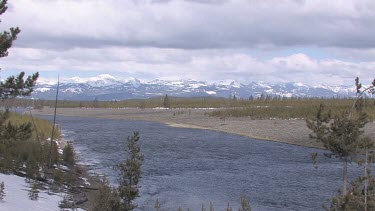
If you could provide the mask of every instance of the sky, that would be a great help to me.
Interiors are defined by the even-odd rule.
[[[272,83],[299,82],[309,85],[329,84],[336,85],[350,85],[358,75],[363,83],[370,83],[375,77],[375,1],[370,0],[187,0],[9,0],[9,10],[1,16],[0,31],[16,26],[20,27],[21,33],[9,52],[9,56],[0,59],[0,78],[23,71],[29,74],[39,71],[41,80],[56,80],[58,74],[61,78],[80,77],[91,77],[101,74],[110,74],[118,78],[136,78],[146,81],[156,79],[168,80],[191,79],[211,82],[234,80],[244,83],[255,81],[263,81]]]

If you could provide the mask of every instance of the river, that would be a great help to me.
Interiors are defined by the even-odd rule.
[[[117,185],[117,173],[112,167],[126,158],[125,149],[125,139],[135,131],[139,131],[141,138],[141,152],[146,156],[142,167],[141,196],[137,200],[140,210],[154,210],[155,200],[160,199],[162,210],[176,210],[180,207],[192,210],[201,210],[202,204],[208,209],[210,201],[217,210],[224,210],[228,203],[234,210],[238,209],[241,196],[249,197],[253,210],[322,210],[322,205],[326,199],[331,198],[342,184],[342,165],[338,160],[325,158],[320,150],[280,143],[256,140],[236,135],[206,130],[170,127],[164,124],[152,122],[103,119],[76,117],[57,117],[57,122],[62,129],[65,139],[72,141],[82,163],[89,165],[92,172],[107,175],[112,184]],[[310,157],[311,152],[319,152],[317,168],[313,166]],[[352,164],[349,171],[358,173],[361,169]],[[51,115],[42,118],[52,119]]]

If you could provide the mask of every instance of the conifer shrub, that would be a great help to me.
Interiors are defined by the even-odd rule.
[[[64,146],[62,155],[63,163],[68,166],[74,166],[75,162],[75,155],[72,145],[69,143]]]
[[[38,200],[39,196],[39,191],[40,193],[39,188],[40,188],[38,183],[34,182],[34,184],[33,182],[29,190],[28,191],[28,195],[30,200],[34,201]]]
[[[5,183],[2,181],[0,184],[0,200],[3,200],[4,199],[6,195],[5,190]]]
[[[47,135],[47,131],[52,132],[49,130],[39,130],[36,136],[36,128],[44,128],[44,125],[51,127],[51,123],[46,120],[42,120],[25,115],[14,114],[7,111],[0,114],[0,172],[7,173],[26,172],[26,176],[32,179],[37,179],[40,175],[40,170],[45,169],[49,160],[49,154],[51,146],[47,140],[48,139],[39,139],[36,137],[48,137],[52,134]],[[55,142],[52,146],[52,162],[57,165],[59,161],[59,156]]]
[[[343,195],[340,189],[334,197],[326,202],[323,206],[324,209],[328,211],[345,210],[375,210],[375,178],[371,176],[367,178],[363,177],[359,177],[351,183],[348,193]],[[364,183],[367,179],[368,186],[367,202],[367,209],[365,209],[365,204]]]
[[[111,187],[106,179],[104,179],[100,181],[100,183],[99,190],[94,202],[93,209],[91,210],[98,211],[116,211],[120,210],[120,198],[117,189]]]
[[[133,210],[138,206],[134,201],[139,195],[139,184],[141,177],[141,167],[144,159],[144,155],[140,151],[139,141],[140,139],[139,132],[134,132],[133,135],[127,138],[127,145],[126,149],[127,155],[127,159],[121,163],[117,165],[118,170],[119,168],[120,174],[118,192],[120,199],[120,210],[124,210],[128,211]]]

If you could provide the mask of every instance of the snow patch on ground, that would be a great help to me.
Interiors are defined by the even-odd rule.
[[[29,198],[29,191],[31,188],[31,184],[25,182],[25,178],[13,175],[0,174],[0,181],[5,183],[5,195],[4,199],[0,203],[0,210],[5,211],[24,211],[28,210],[45,211],[60,211],[59,204],[62,201],[65,194],[61,193],[55,194],[48,194],[46,190],[40,190],[38,199],[34,201]],[[77,209],[80,211],[85,211],[82,209]]]
[[[38,200],[32,201],[34,200],[29,199],[28,192],[31,188],[30,187],[31,184],[26,183],[24,178],[13,175],[8,175],[0,174],[0,181],[3,181],[5,184],[5,191],[6,195],[2,202],[0,202],[0,206],[1,210],[8,211],[16,211],[35,210],[44,211],[60,210],[58,207],[59,202],[63,199],[62,196],[54,195],[50,195],[45,192],[40,192]]]

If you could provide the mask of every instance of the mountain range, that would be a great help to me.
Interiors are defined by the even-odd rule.
[[[238,98],[258,97],[263,94],[264,95],[287,97],[340,97],[355,96],[355,91],[354,86],[330,86],[326,85],[314,86],[310,86],[300,83],[284,83],[274,84],[263,82],[252,82],[248,84],[243,84],[236,81],[223,81],[212,83],[194,80],[179,80],[175,81],[159,80],[154,80],[146,82],[142,82],[136,78],[132,78],[125,80],[118,79],[108,74],[104,74],[96,77],[85,79],[78,77],[73,77],[61,82],[59,88],[59,99],[66,100],[103,100],[122,100],[136,98],[141,99],[167,95],[177,97],[222,97],[227,98],[234,95]],[[45,83],[41,82],[36,85],[35,90],[32,95],[33,98],[42,99],[54,99],[56,94],[57,83]]]

